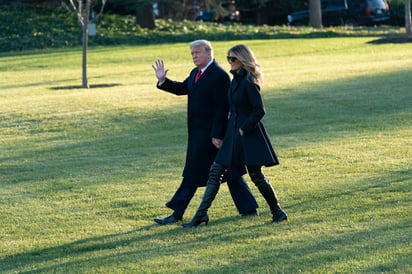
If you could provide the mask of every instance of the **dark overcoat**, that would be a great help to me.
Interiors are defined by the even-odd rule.
[[[196,83],[194,81],[198,69],[194,68],[186,79],[182,82],[173,81],[167,78],[161,86],[157,85],[158,88],[176,95],[187,95],[187,117],[188,139],[185,165],[182,176],[185,177],[184,183],[190,186],[205,186],[208,179],[208,173],[218,151],[212,143],[212,137],[220,139],[224,138],[227,122],[228,108],[227,93],[230,83],[229,75],[214,61],[207,68]]]
[[[228,95],[228,99],[230,107],[230,116],[223,144],[216,157],[216,162],[228,167],[243,165],[256,166],[272,166],[280,164],[261,120],[265,114],[264,106],[260,92],[260,87],[249,80],[246,76],[246,72],[243,68],[239,73],[233,72],[234,78],[231,83]],[[244,131],[243,137],[239,134],[239,127]]]

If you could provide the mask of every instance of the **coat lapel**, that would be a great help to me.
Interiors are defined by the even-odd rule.
[[[193,69],[189,77],[188,81],[188,93],[191,93],[196,91],[199,86],[199,84],[202,84],[203,79],[206,79],[208,74],[211,73],[214,69],[216,65],[215,62],[212,62],[207,69],[203,72],[201,76],[198,80],[196,84],[195,81],[195,77],[198,71],[198,69]]]
[[[237,91],[239,86],[238,82],[234,79],[233,79],[231,83],[230,89],[230,93],[233,94]]]
[[[195,76],[198,70],[199,69],[193,69],[188,79],[188,93],[190,93],[194,92],[196,86],[194,80],[195,82]]]

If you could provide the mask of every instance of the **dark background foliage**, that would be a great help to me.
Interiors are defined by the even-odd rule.
[[[157,3],[158,11],[157,18],[179,20],[194,20],[199,10],[210,4],[215,5],[220,2],[233,2],[240,13],[240,20],[242,23],[255,24],[281,25],[286,24],[287,15],[291,12],[304,9],[308,7],[308,0],[227,0],[225,1],[213,0],[122,0],[108,0],[105,8],[105,12],[114,14],[125,15],[133,15],[141,17],[146,16],[151,12],[153,3]],[[390,6],[392,18],[390,24],[404,26],[404,0],[387,0]],[[0,5],[11,5],[15,6],[20,5],[48,6],[53,5],[57,6],[66,0],[0,0]],[[94,0],[98,5],[101,1]]]
[[[136,17],[131,8],[127,9],[120,4],[130,0],[109,1],[105,11],[97,23],[97,35],[89,38],[89,45],[143,44],[154,43],[184,42],[203,37],[212,40],[253,39],[284,38],[308,36],[348,35],[343,32],[327,30],[312,33],[304,32],[296,34],[281,28],[270,28],[271,25],[284,25],[281,14],[294,8],[299,8],[304,1],[295,0],[285,1],[238,1],[239,9],[250,13],[246,24],[238,23],[228,23],[222,24],[211,22],[200,22],[176,18],[179,13],[177,8],[162,19],[156,18],[156,28],[143,28],[136,21]],[[62,7],[59,0],[15,1],[0,0],[0,52],[20,51],[24,50],[80,46],[82,35],[81,28],[74,13]],[[391,10],[394,24],[403,24],[403,0],[398,0],[398,2],[392,1]],[[270,25],[260,25],[254,20],[259,16],[257,10],[270,10],[273,15],[260,15],[260,21],[271,21]],[[171,5],[176,1],[159,0],[167,2]],[[148,3],[153,0],[139,0]],[[139,9],[139,5],[135,5],[134,9]]]

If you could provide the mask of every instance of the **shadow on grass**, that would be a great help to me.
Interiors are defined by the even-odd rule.
[[[314,143],[340,137],[340,131],[356,134],[356,130],[363,129],[373,134],[392,127],[410,129],[412,96],[409,90],[394,90],[401,78],[404,86],[412,86],[409,69],[384,75],[378,75],[320,83],[310,91],[283,96],[268,96],[266,103],[268,107],[268,132],[277,135],[294,135],[298,145],[307,142],[309,133],[317,133],[308,140]],[[107,126],[98,129],[104,134],[94,139],[27,151],[13,158],[1,156],[0,162],[14,162],[0,169],[4,175],[2,184],[20,183],[18,174],[22,172],[27,175],[21,178],[27,181],[44,179],[53,180],[67,176],[76,177],[105,174],[103,170],[114,170],[132,166],[128,172],[136,174],[135,166],[153,164],[166,154],[161,145],[170,140],[167,131],[176,126],[184,127],[184,111],[175,112],[170,108],[160,113],[156,110],[144,114],[146,118],[155,117],[144,122],[140,113],[103,113],[91,122]],[[206,241],[227,243],[233,239],[250,240],[249,232],[259,228],[252,225],[223,235],[218,226],[211,226],[195,232],[172,227],[168,230],[159,232],[156,225],[149,225],[128,232],[90,238],[52,247],[6,256],[0,259],[0,270],[7,272],[34,273],[73,269],[89,269],[99,265],[117,265],[121,263],[144,263],[153,260],[154,253],[160,262],[163,256],[195,253],[199,249],[207,249]],[[403,219],[392,225],[371,225],[366,229],[356,229],[320,238],[315,233],[310,243],[300,239],[288,239],[288,244],[282,244],[280,238],[271,245],[261,246],[257,257],[245,258],[243,262],[208,269],[203,272],[229,271],[241,268],[246,263],[250,269],[259,269],[261,261],[273,261],[273,268],[296,270],[291,265],[291,260],[300,265],[307,265],[308,269],[324,269],[322,263],[336,264],[343,260],[352,261],[357,260],[358,250],[367,246],[368,250],[363,252],[366,260],[379,255],[379,252],[407,244],[410,225],[409,220]],[[321,199],[319,206],[330,207],[336,199],[355,196],[375,188],[381,188],[383,192],[405,190],[398,185],[411,177],[410,169],[398,172],[388,172],[386,176],[375,178],[378,183],[353,182],[347,191],[332,189],[318,194]],[[370,268],[361,271],[387,271],[394,267],[407,265],[407,258],[402,253],[397,257],[370,263]],[[291,224],[278,227],[277,233],[286,233],[290,229],[298,230],[317,222],[328,222],[328,220],[310,218],[294,222],[291,215]],[[288,205],[291,213],[307,209],[310,217],[315,215],[311,210],[313,199]],[[344,209],[331,207],[330,218],[340,216],[348,221],[352,216],[351,205]],[[147,244],[154,239],[167,242],[171,235],[179,241],[176,245]],[[158,139],[152,145],[161,147],[157,150],[146,147],[145,142]],[[359,209],[368,211],[380,206],[380,201],[376,201],[371,207]],[[229,218],[217,221],[223,225],[236,219]],[[39,155],[50,155],[41,162],[37,161]],[[138,176],[152,176],[142,170]],[[388,230],[400,232],[388,237]],[[177,140],[174,144],[184,146],[183,140]],[[36,174],[35,180],[29,175],[35,170]],[[86,114],[81,120],[89,119]],[[64,134],[64,128],[58,134]],[[323,137],[320,141],[319,134]]]
[[[372,206],[353,210],[354,204],[346,204],[341,208],[330,207],[336,198],[344,199],[348,196],[365,197],[378,188],[382,193],[403,192],[407,198],[407,191],[400,183],[410,180],[411,171],[406,171],[401,174],[391,174],[369,180],[380,182],[375,184],[367,182],[354,182],[348,185],[352,188],[347,192],[336,192],[334,188],[322,193],[313,192],[314,195],[323,196],[319,206],[330,208],[330,215],[321,220],[306,219],[294,220],[287,224],[272,224],[267,222],[251,225],[240,217],[230,217],[212,221],[212,225],[193,228],[184,228],[174,225],[167,226],[149,225],[121,233],[83,239],[53,247],[34,250],[0,258],[0,270],[4,272],[36,273],[64,272],[76,269],[85,272],[104,266],[115,270],[117,266],[131,264],[148,266],[153,262],[162,263],[163,258],[195,255],[202,252],[209,254],[206,250],[231,245],[236,249],[241,260],[234,260],[230,264],[207,266],[203,271],[196,269],[196,273],[234,273],[246,267],[249,271],[258,271],[263,268],[288,272],[306,271],[323,272],[327,270],[337,270],[342,262],[366,261],[367,267],[356,265],[342,272],[380,273],[390,271],[401,272],[407,270],[409,262],[408,254],[410,221],[405,214],[404,218],[388,216],[387,220],[381,220],[376,225],[374,220],[358,220],[357,215],[364,215],[358,211],[376,212],[375,206],[379,206],[378,212],[390,208],[389,199],[378,201]],[[267,236],[267,226],[273,226],[274,229],[270,244],[260,245],[253,255],[242,259],[242,251],[237,249],[236,243],[258,240]],[[306,238],[295,238],[293,231],[307,230]],[[175,271],[191,271],[191,266],[176,265]],[[312,217],[316,215],[317,209],[309,205],[309,211],[304,214]],[[329,224],[327,232],[316,227],[318,222]],[[384,258],[379,254],[397,254],[393,258]],[[407,204],[409,199],[396,202]],[[362,258],[359,258],[359,249],[362,249]],[[271,265],[261,266],[269,261]],[[295,268],[304,265],[305,269]],[[176,240],[170,245],[170,239]],[[252,219],[264,218],[260,216]],[[258,231],[265,231],[261,235]],[[194,260],[203,260],[199,257]],[[218,257],[222,255],[212,254]],[[294,209],[299,210],[300,206]]]
[[[111,83],[109,84],[96,84],[88,85],[90,86],[85,88],[85,89],[102,88],[108,88],[118,86],[121,84]],[[65,90],[76,89],[80,89],[84,88],[83,86],[79,85],[72,85],[68,86],[61,86],[51,87],[52,90]]]
[[[69,124],[80,132],[87,131],[98,132],[85,140],[76,140],[75,133],[73,139],[67,136],[66,128],[60,127],[41,129],[43,120],[37,120],[32,117],[17,117],[21,124],[40,125],[31,131],[32,136],[53,131],[53,136],[47,141],[52,145],[39,148],[29,147],[14,157],[0,155],[0,162],[9,164],[0,166],[0,176],[3,184],[32,180],[30,173],[36,172],[37,180],[45,179],[52,180],[68,176],[73,177],[93,174],[97,176],[107,169],[114,170],[123,166],[145,166],[149,163],[154,164],[168,155],[163,153],[168,145],[179,146],[183,151],[186,143],[185,122],[185,114],[183,108],[180,112],[170,108],[142,113],[122,110],[117,112],[90,114],[79,114],[72,123],[82,121],[79,125]],[[373,75],[321,83],[311,86],[311,90],[294,91],[290,94],[277,96],[275,91],[265,91],[264,95],[267,112],[264,122],[270,134],[275,137],[294,136],[293,147],[311,142],[315,143],[342,137],[342,133],[349,135],[356,134],[360,131],[380,132],[394,127],[409,129],[411,125],[412,93],[405,91],[404,86],[412,86],[412,80],[409,69],[384,75]],[[176,128],[180,128],[182,137],[168,136],[169,131],[175,132]],[[283,144],[278,142],[277,138],[273,138],[275,147],[288,148]],[[145,171],[140,169],[140,176],[145,176]],[[61,118],[51,116],[50,120],[57,119]],[[44,160],[38,160],[41,154]],[[129,172],[137,172],[133,169]]]
[[[403,36],[396,36],[385,37],[378,39],[373,40],[368,42],[370,44],[389,44],[408,43],[412,43],[412,37],[408,37],[405,35]]]

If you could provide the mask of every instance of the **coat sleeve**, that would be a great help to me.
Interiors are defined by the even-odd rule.
[[[211,132],[211,137],[222,139],[224,138],[225,133],[227,125],[228,117],[229,104],[228,103],[228,98],[227,96],[230,84],[230,79],[227,73],[223,72],[224,73],[220,73],[217,84],[213,89],[214,96],[215,114]]]
[[[188,81],[190,77],[190,76],[187,78],[182,82],[174,81],[168,78],[166,78],[164,83],[163,84],[159,86],[158,84],[156,85],[158,89],[177,95],[187,95],[188,93]]]
[[[245,79],[245,88],[247,96],[251,106],[252,110],[248,118],[244,120],[243,124],[240,126],[246,134],[256,128],[261,120],[265,114],[265,110],[263,102],[261,95],[259,86]]]

